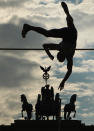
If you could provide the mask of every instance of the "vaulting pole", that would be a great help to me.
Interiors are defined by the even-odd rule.
[[[0,48],[0,50],[16,50],[14,51],[19,50],[25,50],[23,51],[28,50],[45,50],[42,48]],[[82,51],[86,51],[91,50],[89,51],[94,51],[94,48],[78,48],[74,50]],[[54,50],[53,48],[52,50]]]

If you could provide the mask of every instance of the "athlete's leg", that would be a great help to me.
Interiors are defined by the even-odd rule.
[[[53,43],[49,44],[43,44],[43,47],[50,59],[53,60],[54,58],[54,57],[50,52],[49,50],[59,50],[60,49],[60,45],[56,44],[51,44]]]
[[[40,34],[45,36],[46,37],[50,37],[59,38],[63,38],[63,29],[62,28],[58,29],[53,29],[47,30],[41,27],[38,27],[32,26],[28,24],[24,24],[22,31],[22,36],[24,39],[28,31],[32,31],[31,30],[36,32]]]
[[[66,19],[68,27],[72,27],[74,24],[73,23],[73,19],[69,12],[69,10],[67,4],[65,2],[61,2],[61,4],[67,17]]]
[[[61,5],[64,10],[65,14],[68,15],[69,15],[69,12],[67,4],[65,2],[61,2]]]

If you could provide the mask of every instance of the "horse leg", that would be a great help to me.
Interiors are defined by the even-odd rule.
[[[73,117],[77,116],[76,115],[76,110],[74,110],[74,116]]]
[[[49,116],[47,116],[47,120],[49,120]]]
[[[70,120],[70,113],[72,112],[68,112],[67,116],[67,120]]]
[[[66,118],[67,112],[64,112],[64,118],[66,121]]]
[[[31,118],[31,112],[29,111],[27,111],[27,119],[30,120]]]
[[[41,117],[43,121],[44,119],[43,114]]]
[[[54,119],[54,114],[53,116],[53,121]]]

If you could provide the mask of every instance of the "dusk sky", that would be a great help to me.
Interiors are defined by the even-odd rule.
[[[82,120],[83,123],[88,124],[94,124],[94,51],[75,51],[73,71],[72,74],[66,83],[63,91],[59,92],[58,87],[66,72],[67,71],[66,66],[67,62],[61,63],[57,61],[56,57],[57,51],[52,52],[56,58],[53,62],[49,59],[44,51],[0,51],[0,124],[9,124],[14,122],[14,119],[21,119],[21,109],[20,94],[26,94],[28,101],[34,105],[35,105],[37,99],[37,95],[40,93],[41,87],[45,85],[45,84],[42,78],[42,72],[40,69],[40,65],[44,66],[51,66],[49,84],[54,87],[55,93],[59,93],[62,100],[62,110],[64,105],[64,104],[68,103],[71,95],[75,93],[77,94],[77,100],[76,105],[77,115],[75,119]],[[0,47],[7,48],[42,48],[42,43],[59,43],[62,39],[48,38],[43,36],[32,31],[28,33],[24,40],[21,36],[21,32],[24,22],[35,26],[39,26],[43,27],[47,29],[58,28],[66,27],[66,16],[61,6],[61,1],[65,1],[63,0],[0,0]],[[94,48],[94,0],[66,0],[68,6],[71,14],[74,20],[74,23],[78,31],[77,48]]]

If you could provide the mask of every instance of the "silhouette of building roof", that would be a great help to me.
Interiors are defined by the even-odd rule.
[[[81,131],[86,130],[92,131],[94,130],[94,126],[85,126],[85,124],[82,124],[80,120],[14,120],[14,123],[11,123],[11,125],[5,126],[0,126],[0,131],[5,131],[9,130],[11,131],[11,130],[15,131],[13,130],[20,131],[24,131],[28,130],[37,131],[42,130],[40,131],[44,130],[42,131],[46,130],[45,131],[47,130],[52,131],[58,131],[59,128],[61,131],[66,131],[73,130],[71,131],[80,130],[78,131],[83,130]]]

